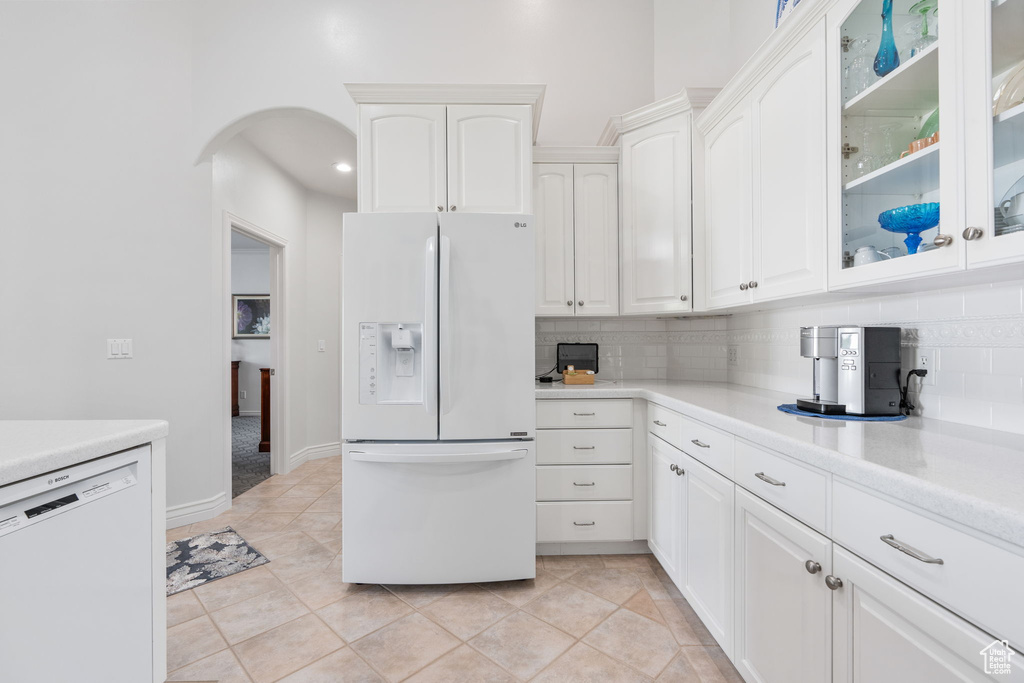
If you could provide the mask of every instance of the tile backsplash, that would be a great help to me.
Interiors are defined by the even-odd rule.
[[[536,324],[536,357],[538,375],[554,367],[557,342],[595,342],[600,344],[600,379],[666,379],[722,381],[783,392],[795,398],[811,392],[811,360],[799,356],[799,327],[836,324],[895,325],[903,328],[903,373],[918,365],[919,350],[926,353],[933,364],[923,385],[915,378],[911,386],[911,400],[926,417],[1024,434],[1024,280],[912,294],[878,295],[833,303],[800,306],[722,316],[676,319],[632,318],[538,318]]]

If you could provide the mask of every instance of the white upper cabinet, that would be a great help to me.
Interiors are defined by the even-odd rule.
[[[825,112],[825,36],[823,20],[793,48],[783,58],[768,74],[752,98],[753,200],[753,231],[751,280],[748,285],[755,301],[775,299],[825,290],[826,195]]]
[[[752,92],[736,100],[727,110],[715,109],[701,123],[709,127],[704,137],[704,224],[700,228],[704,252],[695,273],[704,288],[703,299],[708,309],[713,309],[825,291],[826,193],[824,19],[810,31],[776,59],[775,63],[752,88]]]
[[[345,84],[359,108],[357,158],[359,211],[364,212],[422,212],[455,211],[485,213],[532,213],[532,147],[545,87],[532,85],[427,85]]]
[[[618,192],[617,163],[589,163],[598,159],[618,159],[618,149],[609,147],[536,148],[535,153],[540,159],[566,160],[576,158],[584,159],[587,163],[535,163],[533,185],[537,257],[536,316],[616,316],[619,311]]]
[[[448,208],[452,211],[487,213],[532,213],[531,193],[532,143],[530,106],[502,105],[450,105],[447,109]]]
[[[573,164],[534,164],[535,239],[537,259],[536,272],[536,316],[562,316],[573,315],[575,308],[574,262],[574,219]]]
[[[617,164],[577,164],[574,168],[575,260],[576,315],[613,316],[619,314],[618,207]]]
[[[621,231],[621,314],[654,314],[692,311],[691,250],[691,114],[688,110],[626,132],[621,137],[622,220]]]
[[[750,303],[752,292],[746,284],[752,277],[751,258],[751,191],[750,116],[748,107],[738,107],[734,113],[705,135],[705,220],[703,231],[705,253],[696,272],[704,274],[706,290],[705,297],[708,309]]]
[[[359,171],[359,207],[362,212],[430,212],[443,210],[447,195],[446,160],[446,107],[442,105],[364,105],[360,108],[357,167]]]

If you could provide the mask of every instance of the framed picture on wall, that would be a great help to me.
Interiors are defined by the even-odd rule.
[[[232,338],[239,339],[247,338],[260,339],[270,339],[270,295],[233,295],[233,329]]]
[[[795,10],[796,6],[800,4],[801,0],[776,0],[777,4],[775,22],[775,28],[778,28],[789,15]]]

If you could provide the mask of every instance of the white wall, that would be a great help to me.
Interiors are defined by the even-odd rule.
[[[222,462],[210,456],[221,450],[213,417],[221,406],[213,348],[224,340],[224,327],[215,324],[222,300],[211,295],[210,163],[195,167],[191,127],[191,30],[188,4],[116,2],[0,2],[0,80],[3,84],[3,133],[0,137],[0,303],[7,322],[0,332],[0,416],[7,419],[162,418],[171,423],[167,447],[168,504],[173,508],[223,493]],[[134,360],[107,361],[104,340],[113,337],[134,338]]]
[[[303,107],[326,114],[355,131],[355,108],[343,87],[344,82],[543,83],[548,85],[538,140],[540,144],[594,144],[608,118],[653,101],[653,0],[505,0],[498,2],[463,0],[344,2],[336,0],[224,0],[195,4],[193,146],[197,153],[225,126],[253,112],[283,106]]]
[[[239,408],[241,416],[255,416],[260,414],[260,367],[271,367],[271,343],[269,339],[231,339],[231,361],[240,361],[238,378]],[[259,248],[231,249],[231,294],[270,294],[270,252],[269,247]]]
[[[686,87],[722,87],[771,34],[774,28],[776,0],[719,0],[711,2],[683,2],[679,0],[654,0],[654,90],[656,100],[674,94]]]
[[[739,314],[728,318],[728,344],[738,347],[738,364],[728,367],[728,381],[785,392],[795,398],[811,393],[812,361],[799,355],[799,326],[840,324],[893,325],[904,328],[902,372],[917,366],[917,350],[934,351],[934,364],[922,388],[915,379],[911,389],[921,388],[912,400],[925,417],[1024,434],[1024,315],[1024,281],[920,293],[869,297],[850,303],[798,306],[763,312]]]
[[[304,345],[307,366],[306,441],[308,447],[328,450],[340,443],[340,307],[342,214],[356,211],[356,202],[315,192],[307,192],[306,208],[307,254],[305,274],[308,304]],[[321,353],[316,350],[318,340],[325,340],[325,351]]]

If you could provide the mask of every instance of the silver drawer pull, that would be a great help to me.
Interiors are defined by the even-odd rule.
[[[577,446],[573,446],[574,451],[575,450],[593,450],[597,447],[591,446],[581,447]]]
[[[896,540],[892,534],[880,536],[880,540],[892,547],[916,559],[925,563],[943,565],[944,561],[940,558],[936,558],[930,557],[913,547],[902,543]]]
[[[764,474],[763,472],[758,472],[760,473],[755,473],[755,477],[771,485],[776,486],[782,487],[786,486],[785,482],[780,481],[773,478]]]
[[[573,412],[574,416],[593,416],[596,414],[593,412],[583,413]]]
[[[661,422],[657,420],[654,420],[653,423],[658,426],[663,427],[667,426],[666,423]]]
[[[710,448],[710,445],[702,442],[697,439],[692,439],[691,442],[692,443],[697,446],[703,448]]]
[[[583,483],[573,482],[574,487],[575,486],[582,487],[586,487],[595,486],[595,482],[587,483]]]
[[[592,526],[596,525],[596,522],[590,521],[592,522],[583,523],[575,522],[575,521],[572,523],[576,526]]]

